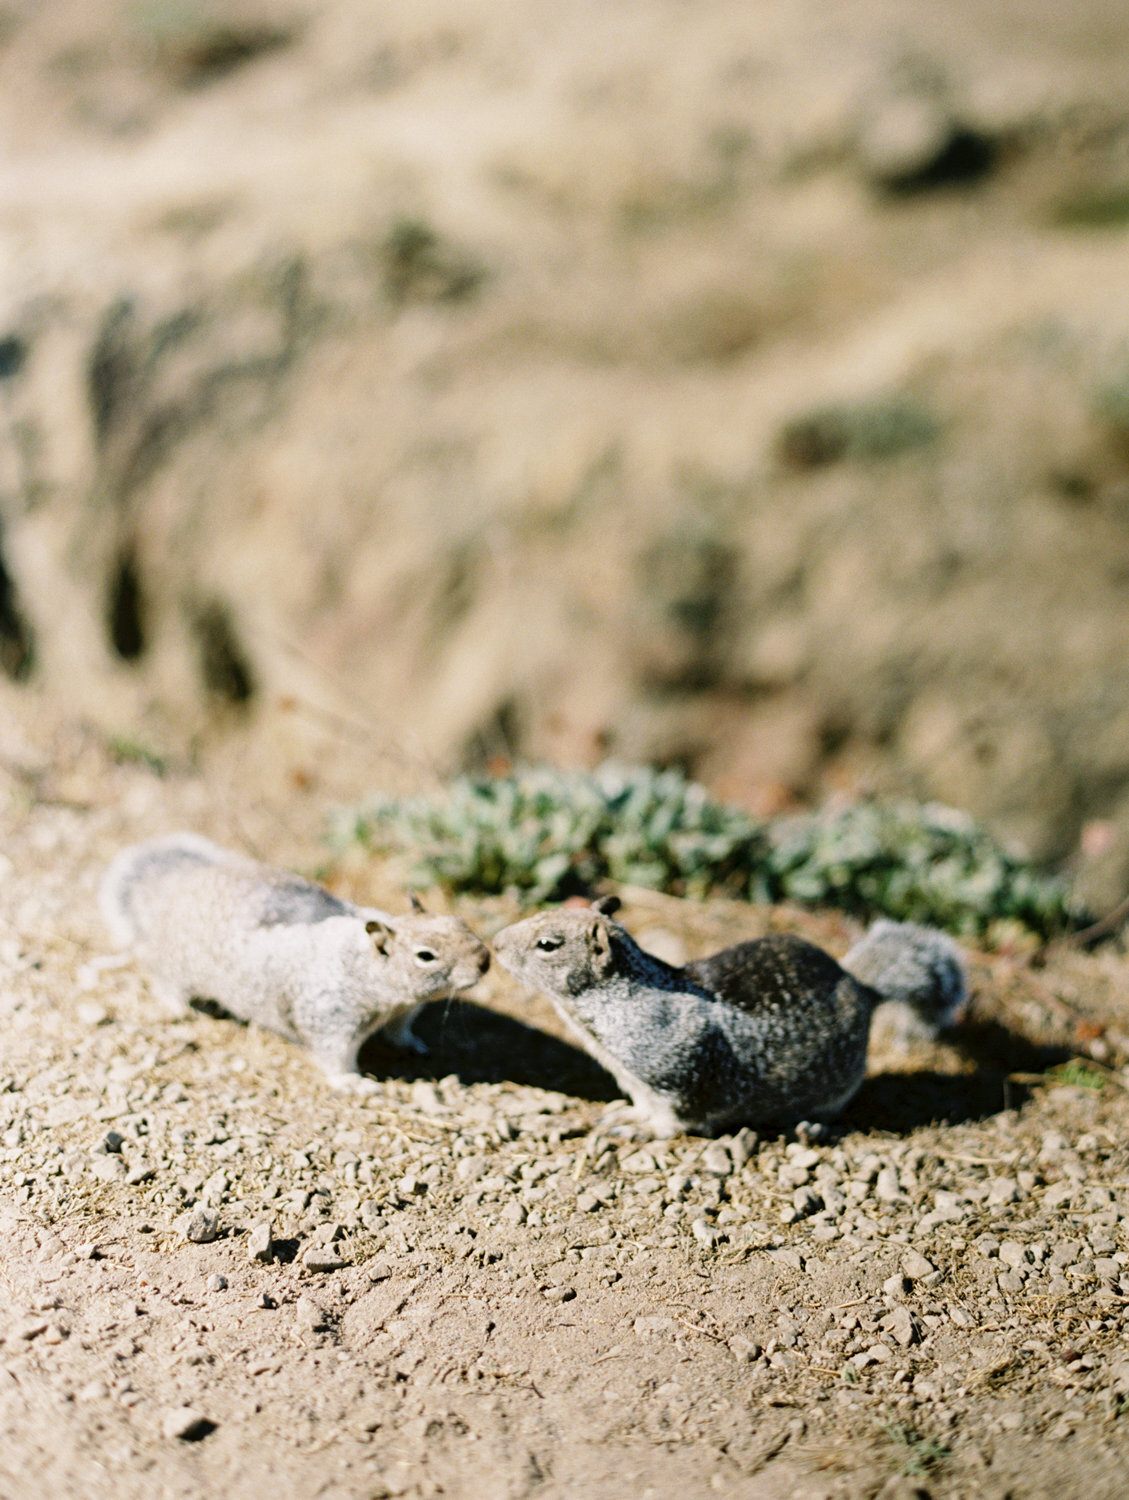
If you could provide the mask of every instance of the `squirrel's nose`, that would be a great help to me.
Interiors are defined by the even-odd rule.
[[[490,966],[490,952],[484,945],[480,951],[478,957],[478,970],[480,976],[484,975],[488,970]]]

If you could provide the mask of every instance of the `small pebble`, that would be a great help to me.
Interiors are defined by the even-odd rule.
[[[193,1243],[211,1243],[218,1238],[218,1215],[214,1210],[200,1206],[193,1210],[183,1221],[182,1231],[186,1240]]]
[[[851,1357],[851,1362],[858,1369],[863,1369],[872,1364],[888,1363],[893,1357],[891,1349],[885,1344],[877,1343]]]
[[[895,1305],[882,1321],[882,1325],[902,1347],[908,1347],[914,1340],[916,1333],[913,1317],[908,1307],[900,1303]]]
[[[320,1273],[331,1272],[342,1268],[346,1263],[332,1242],[328,1243],[311,1239],[300,1256],[301,1263],[307,1270]]]
[[[720,1178],[725,1178],[731,1175],[734,1169],[734,1162],[729,1150],[719,1140],[710,1144],[702,1154],[701,1165],[704,1170]]]
[[[92,1175],[100,1180],[109,1182],[124,1180],[128,1174],[128,1169],[124,1160],[119,1154],[100,1154],[92,1157],[89,1164],[89,1170]]]
[[[697,1218],[691,1224],[691,1232],[696,1240],[706,1248],[714,1248],[724,1237],[723,1232],[703,1218]]]
[[[167,1410],[161,1418],[161,1432],[167,1440],[198,1441],[214,1430],[216,1425],[195,1408],[187,1405]]]
[[[898,1201],[903,1196],[898,1174],[895,1168],[888,1166],[881,1169],[876,1178],[874,1191],[877,1198],[881,1201],[891,1203]]]
[[[227,1277],[219,1273],[215,1273],[209,1277],[207,1284],[208,1290],[212,1292],[219,1292],[227,1289],[228,1285]]]
[[[904,1275],[912,1281],[920,1280],[932,1274],[936,1269],[933,1263],[918,1251],[910,1248],[903,1255],[901,1261],[901,1268]]]
[[[274,1229],[272,1221],[266,1220],[256,1224],[249,1230],[246,1240],[246,1254],[251,1261],[269,1262],[273,1255]]]
[[[989,1187],[988,1202],[990,1206],[1007,1205],[1018,1201],[1020,1195],[1018,1185],[1014,1179],[1006,1177],[1001,1177],[992,1180]]]
[[[296,1319],[301,1326],[314,1331],[324,1328],[327,1322],[326,1312],[316,1300],[304,1294],[299,1297],[295,1306],[295,1313]]]

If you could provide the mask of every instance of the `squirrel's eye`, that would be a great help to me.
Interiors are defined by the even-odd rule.
[[[550,937],[544,937],[537,940],[535,945],[537,949],[543,952],[551,952],[555,951],[561,947],[563,943],[563,939],[557,935]]]
[[[436,953],[431,950],[424,948],[416,949],[415,955],[416,961],[422,964],[429,964],[435,962],[437,958]]]

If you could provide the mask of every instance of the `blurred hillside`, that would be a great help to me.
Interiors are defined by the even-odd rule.
[[[372,727],[374,782],[391,746],[445,772],[521,755],[587,765],[605,755],[680,764],[756,811],[867,788],[938,798],[970,810],[1041,858],[1079,857],[1091,899],[1113,901],[1129,878],[1129,120],[1124,74],[1129,22],[1118,0],[991,0],[641,3],[299,0],[31,0],[0,6],[0,650],[5,710],[51,699],[117,733],[167,748],[274,725],[283,712]]]

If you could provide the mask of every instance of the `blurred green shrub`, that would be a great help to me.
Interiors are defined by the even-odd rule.
[[[485,269],[465,251],[442,238],[422,220],[406,218],[394,222],[380,248],[386,294],[392,302],[457,302],[465,300],[478,290],[485,277]]]
[[[1051,222],[1060,227],[1087,229],[1119,229],[1129,222],[1129,187],[1114,186],[1083,190],[1061,199],[1052,209]]]
[[[455,891],[512,892],[528,905],[588,892],[605,879],[701,898],[712,892],[762,902],[789,900],[936,924],[968,936],[1000,934],[1017,927],[1047,936],[1069,925],[1072,915],[1065,885],[1006,852],[986,831],[965,815],[935,806],[859,804],[852,807],[758,823],[740,809],[718,802],[679,772],[608,764],[589,774],[531,767],[497,778],[459,778],[437,796],[376,799],[336,815],[331,834],[338,849],[354,844],[406,857],[408,880],[423,885],[435,882]]]
[[[297,28],[231,18],[218,0],[135,0],[126,10],[126,32],[145,49],[153,60],[186,86],[204,84],[220,78],[261,55],[287,47],[297,38]]]
[[[778,440],[780,458],[793,467],[807,470],[845,459],[869,461],[891,458],[933,442],[939,431],[938,423],[920,403],[908,397],[892,397],[865,402],[829,405],[793,419],[784,425]]]
[[[1129,359],[1125,359],[1092,391],[1091,408],[1094,415],[1109,426],[1120,439],[1129,438]]]

